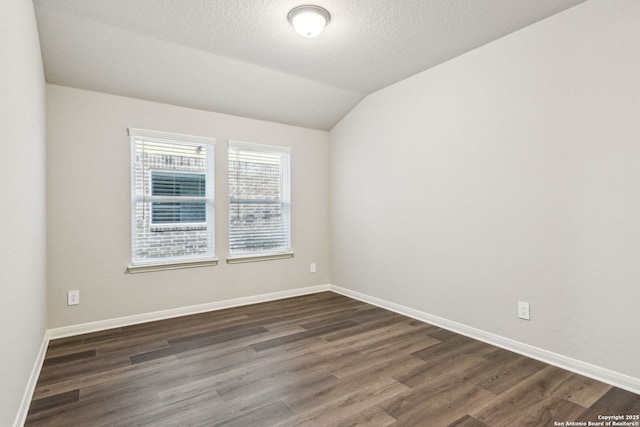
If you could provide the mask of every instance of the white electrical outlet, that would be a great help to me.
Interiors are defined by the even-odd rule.
[[[79,290],[71,290],[73,291],[68,291],[67,298],[67,305],[69,306],[74,305],[78,305],[80,302],[80,297]]]
[[[311,263],[310,266],[310,273],[316,273],[317,271],[316,263]]]
[[[526,320],[530,320],[530,310],[529,303],[527,302],[518,301],[518,318]]]

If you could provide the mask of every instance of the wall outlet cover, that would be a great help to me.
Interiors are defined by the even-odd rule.
[[[527,302],[518,301],[518,318],[525,320],[530,320],[530,310],[529,303]]]
[[[69,306],[74,305],[78,305],[80,301],[79,298],[79,290],[71,290],[73,291],[68,291],[67,296],[67,305]]]

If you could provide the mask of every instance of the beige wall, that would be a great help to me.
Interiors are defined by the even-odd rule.
[[[2,340],[0,355],[0,426],[13,425],[45,335],[46,302],[45,157],[45,86],[33,5],[31,1],[17,0],[3,0],[0,4],[0,237],[0,336]]]
[[[331,131],[331,283],[640,379],[640,177],[640,2],[593,0],[369,96]],[[531,321],[516,319],[517,300],[531,303]]]
[[[49,328],[53,328],[282,291],[329,283],[328,232],[328,133],[324,132],[63,87],[47,85],[48,122],[48,204]],[[216,196],[216,252],[221,261],[218,266],[134,274],[124,274],[130,259],[130,148],[127,133],[129,127],[188,134],[216,138],[215,158]],[[295,258],[229,266],[225,261],[228,250],[226,184],[226,148],[228,139],[292,147],[292,242]],[[80,289],[80,306],[66,306],[66,291]],[[318,273],[309,274],[310,262],[317,262]]]

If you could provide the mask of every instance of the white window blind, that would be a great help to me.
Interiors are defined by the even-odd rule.
[[[214,177],[213,173],[214,139],[136,129],[128,129],[131,138],[132,252],[132,266],[197,262],[214,259]]]
[[[231,257],[276,255],[291,252],[290,216],[290,148],[230,141],[228,153],[229,205],[229,247]]]

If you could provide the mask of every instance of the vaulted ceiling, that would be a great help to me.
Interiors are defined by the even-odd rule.
[[[303,39],[287,23],[287,12],[302,2],[294,0],[34,0],[46,77],[50,83],[324,130],[329,130],[366,95],[467,52],[580,3],[585,0],[320,0],[313,2],[331,12],[331,22],[319,37]]]

